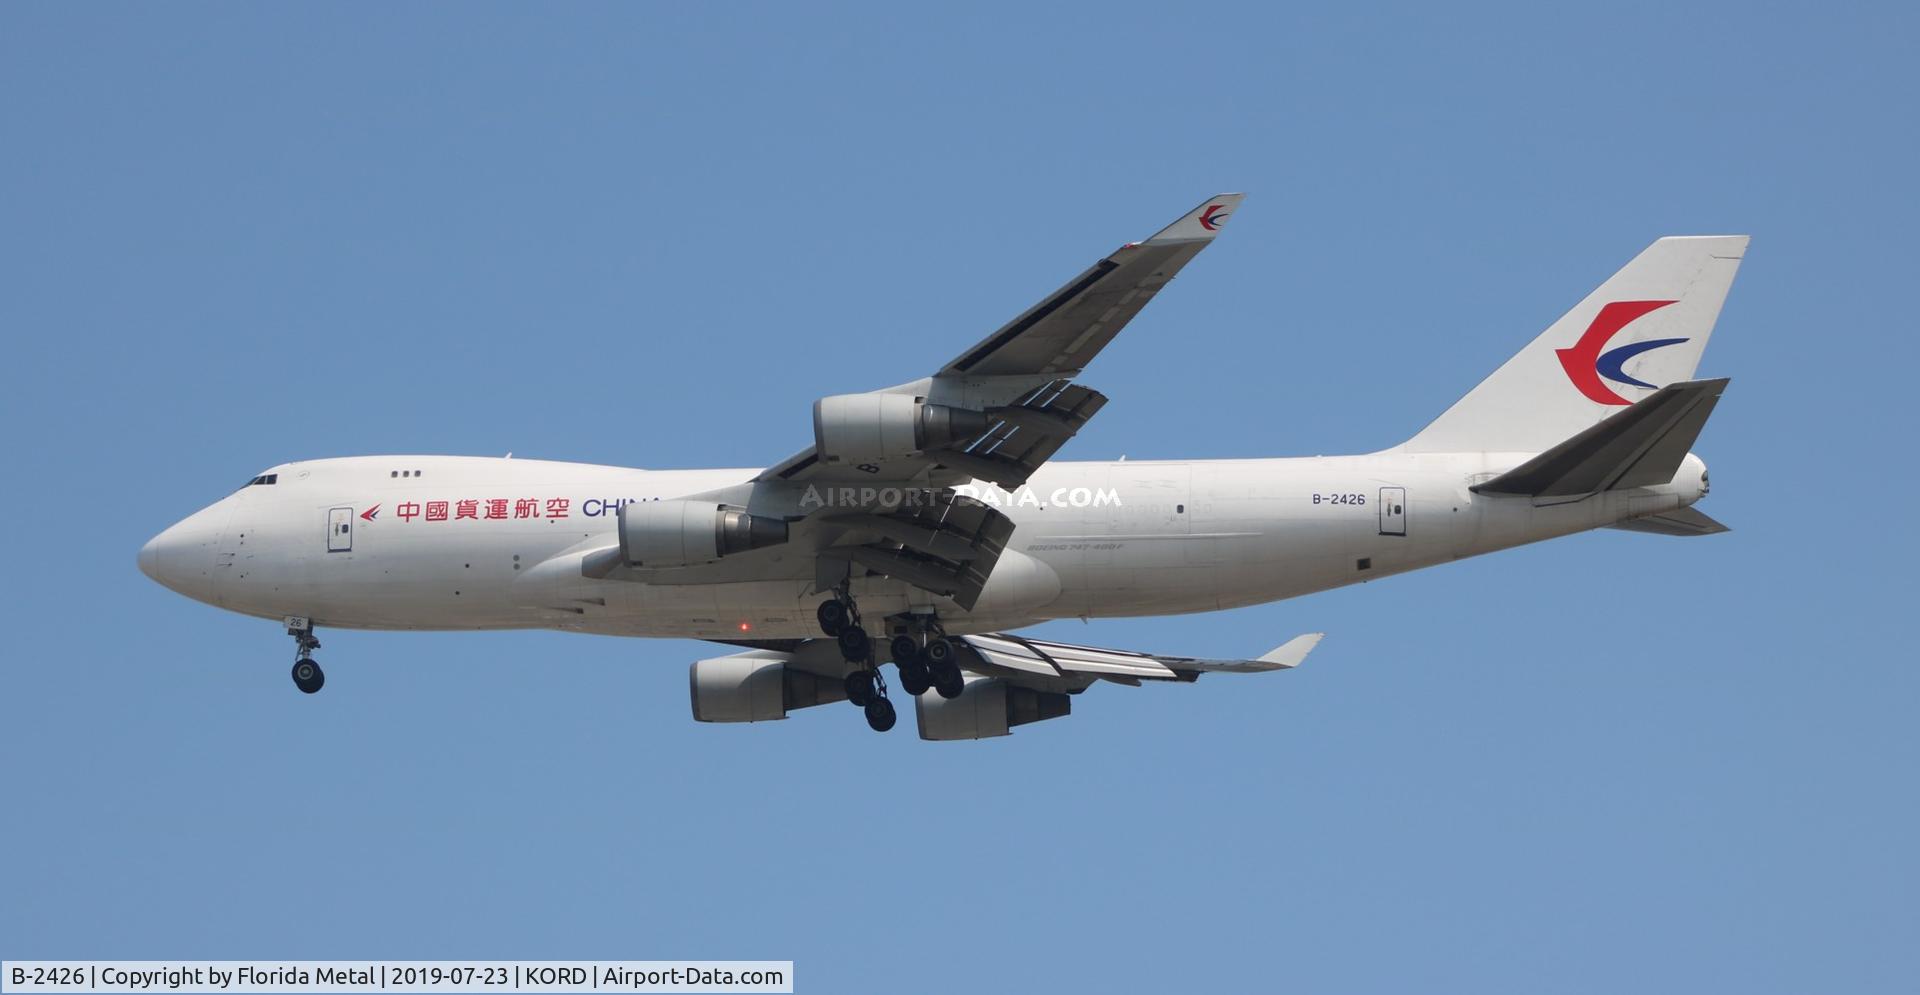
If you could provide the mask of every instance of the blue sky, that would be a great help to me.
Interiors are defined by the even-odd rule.
[[[0,9],[0,237],[11,534],[0,719],[0,955],[9,958],[793,958],[802,991],[1277,988],[1324,992],[1910,991],[1920,973],[1913,494],[1914,9],[1908,5],[1125,7],[741,5],[353,7],[8,5]],[[282,460],[380,452],[504,454],[659,467],[771,463],[805,442],[812,399],[922,375],[1123,241],[1145,235],[1216,190],[1251,193],[1234,226],[1086,374],[1112,401],[1064,458],[1226,457],[1370,451],[1408,436],[1657,235],[1743,231],[1755,239],[1701,371],[1735,381],[1700,443],[1730,535],[1687,541],[1606,531],[1290,602],[1208,616],[1049,625],[1042,633],[1090,643],[1219,656],[1259,652],[1302,630],[1330,633],[1308,665],[1290,674],[1087,693],[1069,718],[970,746],[876,736],[840,707],[747,728],[692,723],[683,668],[708,646],[550,634],[324,634],[328,689],[310,700],[288,684],[289,642],[273,627],[178,598],[135,571],[142,540]]]

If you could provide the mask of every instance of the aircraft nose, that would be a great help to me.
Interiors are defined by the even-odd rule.
[[[139,569],[152,580],[163,583],[160,572],[160,557],[162,541],[165,537],[164,532],[147,541],[141,548],[137,558]]]
[[[188,562],[201,544],[186,526],[187,522],[175,523],[147,541],[140,549],[137,560],[140,571],[157,583],[177,591],[181,591],[188,569]]]
[[[219,593],[219,572],[216,560],[222,532],[221,526],[229,510],[217,504],[167,528],[143,545],[136,557],[139,569],[152,580],[176,592],[201,601],[217,604]]]

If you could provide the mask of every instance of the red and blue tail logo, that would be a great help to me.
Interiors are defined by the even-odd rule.
[[[1628,405],[1632,402],[1616,393],[1601,378],[1625,385],[1654,389],[1657,385],[1644,382],[1626,373],[1623,365],[1630,359],[1654,349],[1686,342],[1686,338],[1656,339],[1633,343],[1603,352],[1608,342],[1626,326],[1646,314],[1677,302],[1676,301],[1625,301],[1608,303],[1603,307],[1577,343],[1570,348],[1556,350],[1556,354],[1572,383],[1590,400],[1609,405]]]

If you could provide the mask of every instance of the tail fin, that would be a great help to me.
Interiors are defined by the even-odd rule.
[[[1662,386],[1692,378],[1748,243],[1747,236],[1685,236],[1657,240],[1422,431],[1398,448],[1408,452],[1541,452],[1591,426]]]

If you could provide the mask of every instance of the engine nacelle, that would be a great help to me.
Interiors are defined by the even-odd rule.
[[[829,396],[816,401],[814,408],[816,451],[822,462],[860,464],[908,457],[927,450],[973,439],[985,431],[989,422],[983,412],[926,402],[925,398],[904,394],[874,393]]]
[[[946,699],[930,691],[915,698],[920,738],[927,740],[968,740],[1009,735],[1011,727],[1071,714],[1071,698],[1068,694],[1037,691],[1012,685],[998,678],[981,678],[968,681],[959,697]]]
[[[772,650],[758,650],[724,657],[696,661],[690,668],[690,699],[694,719],[703,722],[753,722],[785,719],[789,711],[846,699],[843,682],[788,667],[789,655]]]
[[[788,542],[788,525],[784,520],[749,514],[742,510],[714,502],[686,500],[625,503],[618,512],[620,550],[627,564],[639,567],[679,567],[714,562],[730,554]]]

